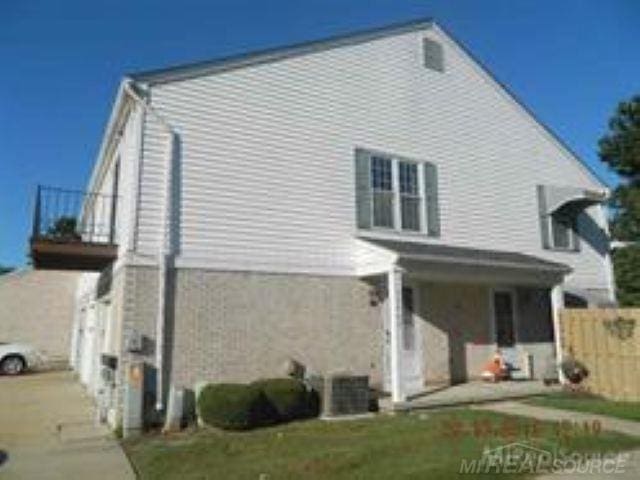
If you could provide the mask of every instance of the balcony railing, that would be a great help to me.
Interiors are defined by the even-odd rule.
[[[46,239],[57,241],[80,241],[90,243],[101,243],[114,244],[116,237],[116,224],[117,197],[112,195],[78,191],[45,186],[38,186],[36,194],[32,238]]]
[[[33,228],[31,239],[31,254],[35,268],[85,269],[90,270],[101,269],[115,258],[117,236],[116,228],[118,197],[114,195],[79,191],[46,186],[38,186],[34,205]]]

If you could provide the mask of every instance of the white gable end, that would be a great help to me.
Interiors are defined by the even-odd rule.
[[[180,137],[179,192],[175,205],[178,240],[178,261],[185,265],[242,270],[296,271],[331,274],[353,274],[361,257],[356,241],[353,158],[355,147],[375,149],[437,164],[440,184],[441,238],[432,241],[468,247],[520,251],[574,266],[577,284],[605,285],[602,256],[587,246],[578,254],[548,252],[541,249],[537,210],[536,185],[549,183],[602,189],[595,179],[449,38],[436,28],[415,31],[209,75],[155,85],[150,88],[151,105],[176,129]],[[165,142],[162,129],[147,116],[141,172],[137,248],[142,253],[156,252],[160,241]],[[425,35],[443,44],[444,73],[425,68],[422,47]]]

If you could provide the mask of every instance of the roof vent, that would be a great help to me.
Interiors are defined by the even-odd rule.
[[[440,72],[444,72],[444,54],[442,45],[440,43],[425,37],[423,40],[424,67]]]

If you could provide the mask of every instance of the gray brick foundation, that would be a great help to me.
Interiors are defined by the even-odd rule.
[[[304,365],[309,373],[325,376],[336,372],[369,376],[372,388],[381,388],[383,372],[383,304],[371,305],[371,284],[357,278],[211,271],[202,269],[178,269],[172,271],[167,293],[168,310],[165,336],[165,395],[169,387],[193,389],[198,382],[246,382],[261,378],[285,376],[288,359],[292,359]],[[446,383],[475,378],[494,350],[489,304],[489,287],[477,285],[452,285],[423,283],[420,287],[422,302],[420,312],[424,320],[421,324],[425,382]],[[113,285],[122,291],[112,297],[120,304],[121,334],[117,405],[121,409],[122,374],[131,362],[146,362],[154,373],[156,341],[155,337],[158,276],[156,267],[123,267]],[[518,336],[524,349],[534,356],[534,374],[538,376],[552,350],[549,328],[547,292],[531,289],[519,289]],[[126,337],[135,331],[144,337],[144,347],[141,353],[128,353],[124,347]],[[147,382],[146,404],[151,411],[155,393],[154,380],[151,375]]]
[[[220,272],[200,270],[178,270],[176,274],[175,309],[172,379],[175,385],[190,388],[198,381],[247,381],[264,377],[283,376],[287,359],[294,359],[312,372],[324,374],[340,370],[369,375],[379,382],[382,374],[382,319],[379,306],[370,306],[369,285],[355,278]]]
[[[369,375],[373,384],[380,384],[382,377],[382,326],[381,306],[370,305],[370,284],[356,278],[226,272],[196,269],[178,269],[173,271],[168,291],[168,316],[166,329],[165,372],[166,385],[193,389],[197,382],[244,382],[262,378],[284,376],[288,358],[305,365],[309,372],[325,375],[334,372],[348,372],[361,375]],[[120,374],[133,361],[143,361],[154,366],[156,342],[155,331],[158,276],[156,267],[124,267],[122,287],[122,334],[125,338],[135,330],[143,335],[147,346],[141,354],[126,352],[124,339],[120,351]]]

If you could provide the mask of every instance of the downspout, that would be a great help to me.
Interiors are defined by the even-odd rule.
[[[561,333],[562,333],[560,310],[564,308],[564,293],[562,283],[558,283],[551,288],[551,309],[554,334],[554,344],[558,377],[560,384],[565,385],[567,380],[562,369],[562,362],[564,361],[564,357]]]
[[[391,390],[392,400],[395,404],[406,400],[403,387],[401,375],[402,369],[402,364],[400,356],[401,352],[401,334],[402,296],[402,271],[394,264],[387,274],[387,286],[389,310],[390,348]]]
[[[168,280],[169,265],[173,256],[172,227],[172,190],[174,154],[177,134],[166,120],[152,108],[146,100],[139,96],[133,87],[131,81],[127,81],[124,86],[125,90],[145,111],[157,120],[168,135],[168,140],[165,155],[165,183],[164,202],[162,212],[162,221],[163,229],[160,247],[158,254],[158,299],[156,323],[156,347],[155,351],[156,369],[156,410],[161,412],[164,408],[164,360],[166,313],[166,291]]]

